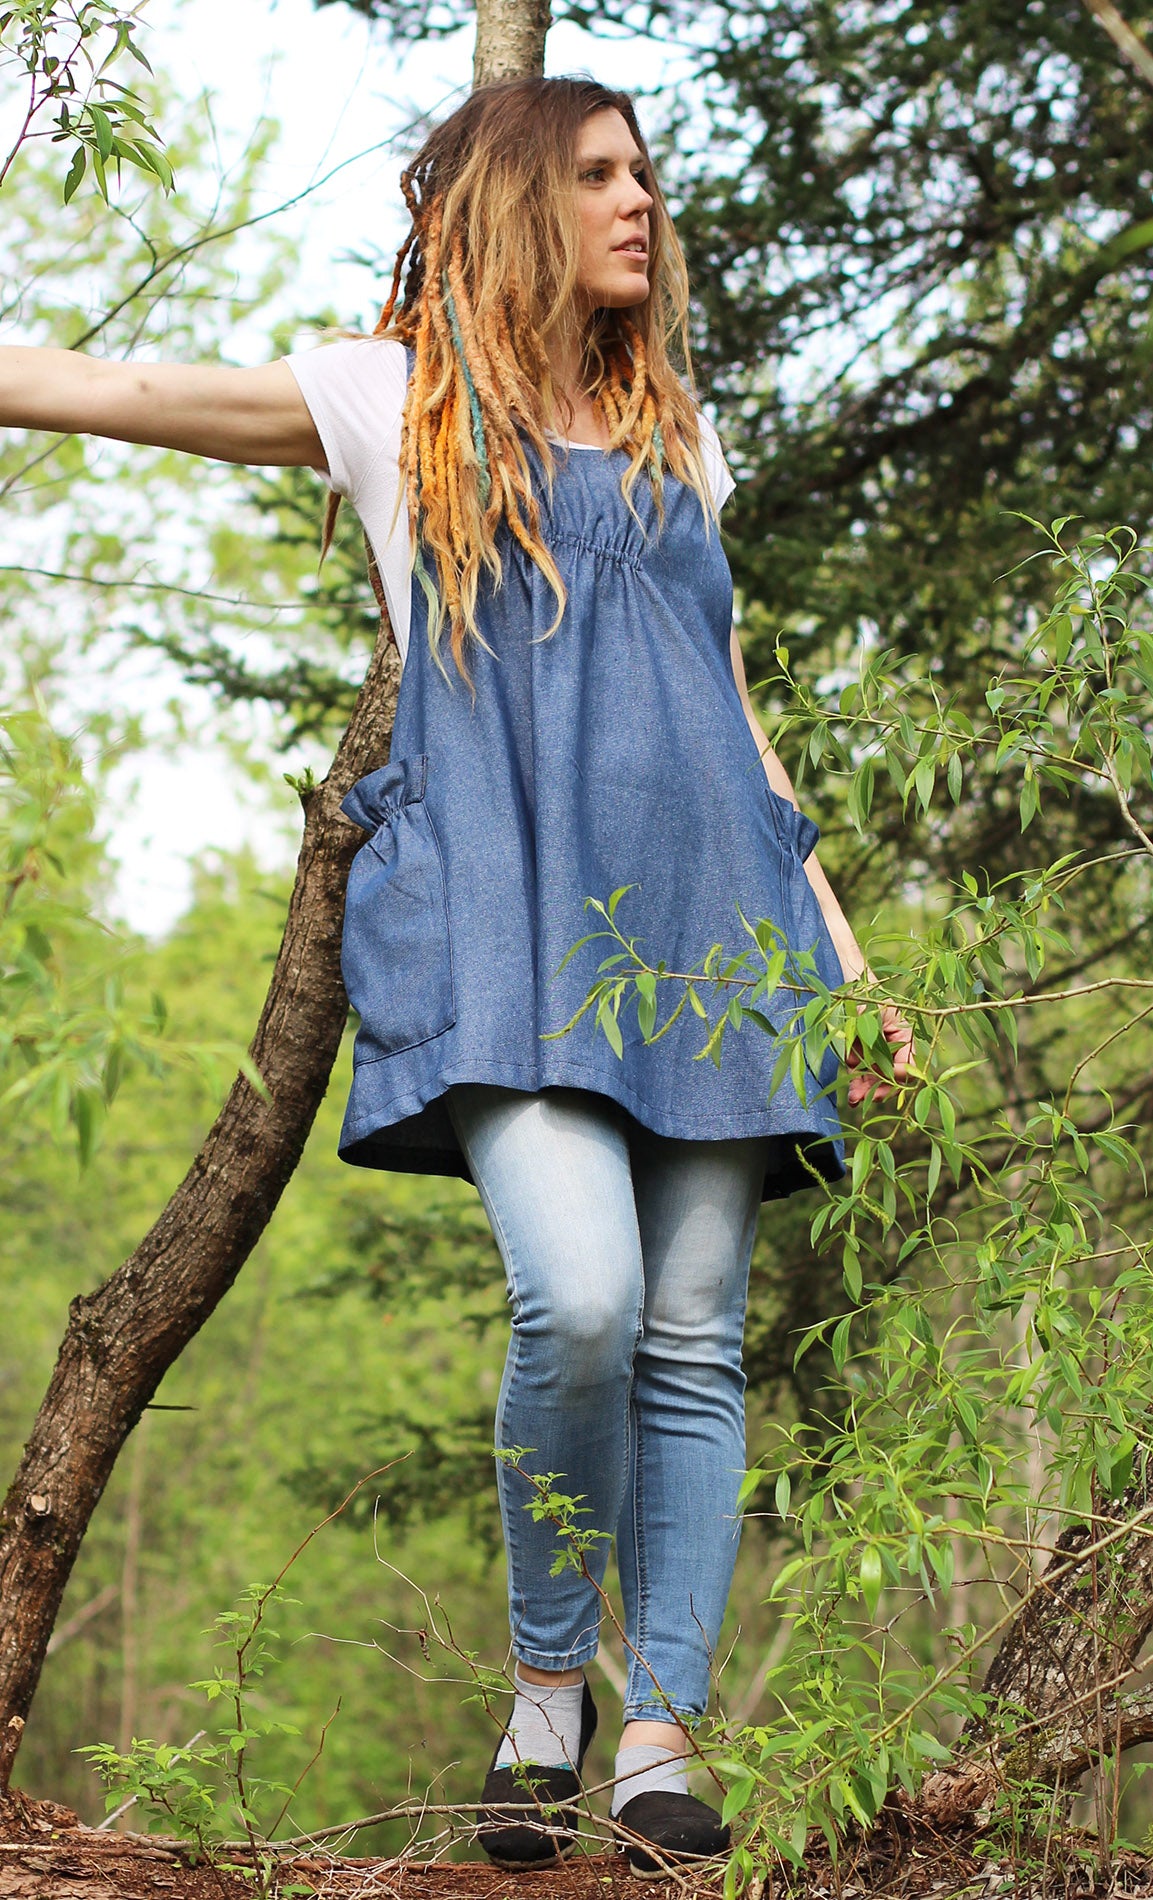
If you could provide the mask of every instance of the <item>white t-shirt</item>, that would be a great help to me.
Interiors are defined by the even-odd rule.
[[[402,412],[408,383],[405,346],[393,339],[343,339],[287,358],[320,437],[328,466],[317,470],[330,488],[353,505],[373,549],[402,662],[408,650],[410,619],[411,554],[407,508],[399,494]],[[715,504],[719,510],[735,487],[713,426],[701,416],[705,464]],[[570,444],[575,452],[602,453],[589,445]]]

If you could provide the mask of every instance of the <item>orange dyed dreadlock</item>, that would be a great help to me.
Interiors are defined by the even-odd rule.
[[[502,523],[548,581],[558,601],[554,632],[564,610],[565,588],[543,536],[525,443],[532,444],[550,480],[555,466],[548,432],[565,405],[552,380],[548,343],[571,331],[579,239],[572,161],[582,121],[603,109],[619,111],[648,161],[629,96],[584,79],[526,79],[482,87],[429,138],[400,181],[412,223],[396,261],[390,294],[374,332],[409,345],[416,355],[403,417],[401,458],[418,575],[429,599],[429,638],[437,660],[446,621],[453,658],[466,679],[466,641],[480,636],[475,612],[482,578],[502,579],[497,534]],[[627,501],[642,470],[652,481],[659,511],[664,469],[696,489],[707,517],[712,513],[695,404],[670,363],[670,344],[688,372],[687,275],[671,220],[650,169],[650,295],[632,311],[598,310],[580,338],[587,383],[606,421],[611,444],[631,454],[621,487]],[[336,512],[333,500],[326,529],[326,546]]]

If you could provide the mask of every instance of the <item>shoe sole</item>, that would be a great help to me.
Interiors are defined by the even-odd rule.
[[[623,1852],[627,1860],[630,1873],[641,1880],[656,1881],[672,1877],[683,1869],[698,1870],[711,1866],[721,1867],[725,1858],[717,1855],[675,1855],[661,1856],[654,1866],[634,1857],[634,1850],[624,1848]],[[654,1860],[659,1851],[653,1849]]]
[[[571,1840],[567,1846],[558,1846],[551,1858],[517,1859],[506,1859],[495,1856],[480,1842],[491,1865],[508,1872],[517,1873],[524,1873],[547,1870],[568,1859],[576,1847],[576,1841]]]

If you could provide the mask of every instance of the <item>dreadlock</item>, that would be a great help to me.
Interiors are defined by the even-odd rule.
[[[403,415],[401,464],[414,543],[414,571],[429,600],[429,639],[438,664],[445,625],[456,667],[467,679],[466,646],[470,637],[484,644],[475,616],[482,579],[501,583],[498,531],[503,524],[550,585],[556,600],[555,631],[563,614],[566,588],[543,536],[528,454],[531,445],[550,483],[556,466],[548,429],[564,411],[564,395],[554,386],[548,344],[573,334],[579,234],[572,157],[583,120],[605,109],[619,112],[649,163],[630,97],[586,79],[520,79],[479,88],[428,140],[400,180],[411,224],[395,263],[390,293],[374,331],[412,347],[415,360]],[[712,511],[694,400],[672,367],[670,348],[688,375],[687,274],[669,214],[650,170],[650,295],[632,312],[598,309],[578,337],[586,385],[605,419],[611,446],[630,452],[621,487],[628,504],[640,473],[648,473],[660,515],[665,469],[695,489],[708,519]],[[332,499],[326,524],[327,548],[338,503]]]

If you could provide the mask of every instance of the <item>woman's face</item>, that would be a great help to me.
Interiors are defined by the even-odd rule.
[[[577,201],[580,226],[578,289],[591,308],[627,308],[643,302],[649,294],[649,212],[654,202],[647,189],[647,165],[622,115],[607,108],[585,119],[577,143]]]

